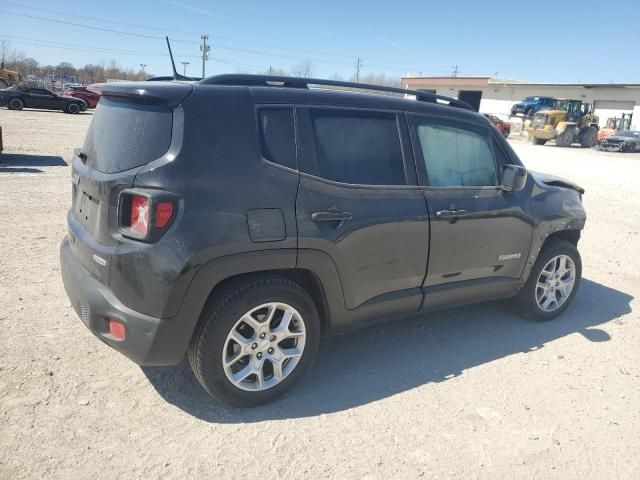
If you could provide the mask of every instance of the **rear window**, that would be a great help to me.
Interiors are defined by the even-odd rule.
[[[333,109],[311,109],[319,171],[319,176],[326,179],[349,184],[382,185],[406,185],[401,145],[395,114],[377,112]]]
[[[84,142],[82,149],[87,156],[87,166],[104,173],[116,173],[137,167],[150,162],[160,157],[167,152],[171,142],[172,126],[172,113],[169,107],[162,105],[151,105],[131,103],[102,97],[95,112]]]
[[[259,114],[261,149],[262,156],[266,159],[270,161],[293,169],[297,168],[296,150],[295,139],[293,113],[293,109],[289,107],[283,108],[265,108],[260,110]]]

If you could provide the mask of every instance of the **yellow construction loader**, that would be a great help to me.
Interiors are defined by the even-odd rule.
[[[4,63],[0,68],[0,89],[8,88],[10,86],[17,83],[20,83],[22,79],[20,74],[18,72],[4,68]]]
[[[525,128],[531,142],[537,145],[543,145],[550,140],[555,140],[557,146],[564,147],[570,146],[574,143],[578,143],[583,147],[592,147],[597,144],[598,124],[599,118],[592,113],[592,105],[579,100],[563,99],[555,99],[553,107],[536,112],[529,126]]]

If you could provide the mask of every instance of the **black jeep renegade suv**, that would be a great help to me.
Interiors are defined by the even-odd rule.
[[[300,379],[316,354],[322,335],[396,316],[427,312],[444,307],[512,297],[528,316],[542,320],[557,316],[573,301],[581,276],[581,261],[576,246],[586,219],[581,202],[582,189],[566,180],[527,172],[505,139],[485,117],[472,111],[464,102],[430,94],[339,82],[281,77],[223,75],[196,82],[165,81],[106,85],[83,146],[73,158],[73,201],[68,216],[68,235],[61,244],[62,275],[68,296],[83,322],[96,336],[140,365],[177,365],[187,355],[197,379],[210,394],[232,405],[249,406],[275,399]],[[415,99],[309,87],[321,84],[386,90],[414,95]]]

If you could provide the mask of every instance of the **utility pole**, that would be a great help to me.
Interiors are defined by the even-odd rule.
[[[183,76],[186,76],[186,66],[191,62],[186,61],[182,61],[180,62],[183,66]]]
[[[140,66],[143,74],[145,74],[145,67],[148,65],[146,64],[141,63]]]
[[[209,35],[207,34],[203,34],[202,33],[201,38],[203,42],[203,45],[199,46],[202,53],[202,78],[205,78],[205,63],[208,59],[210,48],[207,44],[207,40],[209,39]]]
[[[455,65],[454,68],[452,75],[453,77],[457,77],[458,75],[458,65]]]
[[[272,66],[269,66],[268,73],[270,77],[272,74],[273,69]]]
[[[359,82],[360,70],[362,66],[362,60],[359,56],[357,59],[356,66],[356,83]]]

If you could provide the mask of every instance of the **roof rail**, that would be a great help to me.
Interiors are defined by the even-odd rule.
[[[318,85],[342,87],[413,95],[420,101],[437,104],[442,104],[458,108],[469,110],[475,110],[467,103],[457,99],[421,91],[378,85],[335,80],[308,78],[264,75],[236,74],[223,74],[205,78],[200,80],[199,84],[216,85],[257,86],[275,86],[293,88],[301,88],[308,89],[310,85]]]

